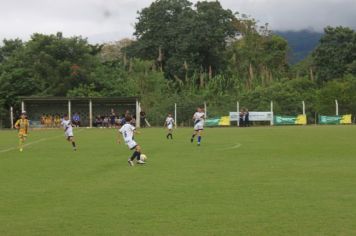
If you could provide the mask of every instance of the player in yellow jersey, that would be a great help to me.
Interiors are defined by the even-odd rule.
[[[27,136],[29,127],[29,122],[27,118],[26,117],[26,113],[23,112],[20,119],[16,121],[15,126],[16,129],[18,129],[19,145],[20,152],[24,151],[23,150],[23,146]]]
[[[61,119],[59,115],[60,114],[56,114],[54,117],[54,126],[55,128],[59,128],[61,124]]]

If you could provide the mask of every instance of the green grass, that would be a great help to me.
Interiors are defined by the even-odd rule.
[[[126,146],[115,144],[116,131],[107,129],[75,130],[79,150],[75,153],[64,139],[62,131],[32,131],[27,142],[31,143],[22,154],[16,150],[1,151],[16,146],[17,136],[15,131],[0,131],[0,138],[0,235],[210,235],[356,235],[356,126],[311,126],[307,127],[275,127],[239,129],[235,128],[220,128],[206,129],[201,148],[189,143],[191,129],[176,129],[173,142],[165,139],[165,130],[161,128],[143,129],[137,139],[148,158],[148,165],[129,167],[126,159],[131,153]]]

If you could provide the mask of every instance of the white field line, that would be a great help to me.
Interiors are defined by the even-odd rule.
[[[51,140],[62,137],[65,137],[62,135],[58,135],[53,137],[47,138],[42,138],[38,140],[24,144],[23,147],[26,147],[31,146],[38,143]],[[11,147],[11,148],[0,150],[0,153],[10,152],[11,151],[16,150],[19,148],[17,147]],[[78,133],[84,130],[81,130],[83,129],[79,130],[75,133]]]
[[[243,145],[239,143],[236,144],[226,148],[218,149],[221,150],[230,150],[239,148]]]

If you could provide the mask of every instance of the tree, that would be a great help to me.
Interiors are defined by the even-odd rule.
[[[193,9],[192,3],[186,0],[157,0],[148,7],[139,12],[138,21],[135,27],[135,35],[137,39],[127,50],[131,56],[156,61],[157,67],[164,71],[166,78],[174,78],[183,80],[195,73],[217,73],[222,71],[224,67],[224,55],[227,39],[236,35],[237,31],[233,24],[236,19],[233,13],[229,10],[223,9],[218,1],[214,2],[198,2]]]
[[[266,33],[266,28],[263,28],[263,32],[256,30],[256,27],[253,21],[244,18],[243,32],[242,36],[231,43],[228,49],[228,54],[229,59],[227,72],[232,76],[237,76],[244,85],[245,89],[250,90],[254,89],[255,86],[262,85],[266,85],[270,83],[275,79],[283,78],[286,74],[288,67],[287,58],[288,46],[287,41],[280,37],[281,36],[274,35],[269,32]]]
[[[354,73],[354,64],[356,60],[356,32],[349,28],[341,27],[326,27],[324,36],[321,38],[319,46],[316,49],[313,54],[313,59],[316,69],[317,78],[321,82],[323,82],[335,79],[341,78],[348,72]]]

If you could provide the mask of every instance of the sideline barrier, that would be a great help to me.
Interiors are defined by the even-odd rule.
[[[348,115],[336,116],[319,116],[319,124],[352,124],[352,115],[350,114],[346,114]]]
[[[298,115],[296,116],[275,116],[274,119],[274,124],[277,125],[306,125],[307,123],[307,119],[306,115]]]
[[[269,111],[265,112],[261,112],[251,111],[249,113],[249,121],[252,122],[256,122],[265,121],[270,122],[271,125],[273,125],[274,121],[273,116],[274,118],[273,112]],[[230,121],[239,121],[239,112],[231,112],[229,113]]]
[[[210,118],[205,120],[205,124],[203,124],[207,127],[224,126],[230,126],[230,117],[228,116],[222,116],[224,117],[216,118]]]

